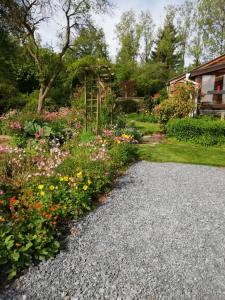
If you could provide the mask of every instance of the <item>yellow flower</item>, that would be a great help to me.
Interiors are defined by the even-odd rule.
[[[121,144],[121,141],[120,140],[116,140],[117,145],[118,144]]]
[[[64,176],[63,180],[67,182],[69,181],[69,177],[68,176]]]
[[[87,191],[88,187],[87,185],[84,185],[83,188],[84,191]]]
[[[77,178],[81,178],[82,176],[82,172],[78,172],[80,173],[77,173]]]
[[[92,181],[90,180],[88,180],[88,184],[91,185],[92,183]]]
[[[49,185],[49,188],[52,192],[55,188],[55,186],[51,185],[50,187]]]
[[[38,186],[38,188],[39,190],[43,190],[44,186],[44,184],[43,186],[42,184]]]
[[[122,137],[126,139],[128,139],[132,138],[132,136],[125,134],[123,134]]]
[[[43,192],[42,190],[40,193],[40,196],[44,196],[45,194],[44,190]]]
[[[61,182],[64,181],[63,177],[60,176],[59,179]]]

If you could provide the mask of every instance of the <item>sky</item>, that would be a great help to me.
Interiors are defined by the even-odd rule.
[[[95,17],[95,21],[98,26],[103,28],[105,33],[106,41],[109,47],[109,53],[111,58],[114,59],[117,52],[119,46],[115,34],[115,26],[120,20],[120,18],[123,12],[132,9],[138,14],[142,10],[146,10],[148,9],[151,13],[155,24],[158,27],[162,25],[164,17],[164,7],[170,4],[181,4],[184,0],[114,0],[113,2],[115,6],[112,13],[109,15],[103,15]],[[41,38],[43,43],[52,46],[53,48],[57,48],[57,43],[56,32],[60,25],[60,21],[61,17],[59,15],[53,22],[49,22],[42,25],[40,29]]]

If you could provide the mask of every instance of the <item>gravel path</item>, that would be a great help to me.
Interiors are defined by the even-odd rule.
[[[92,300],[99,299],[144,299],[148,300],[163,299],[217,299],[225,299],[225,169],[202,166],[186,165],[170,163],[162,164],[141,162],[132,166],[124,177],[120,179],[108,200],[107,204],[102,206],[77,225],[81,233],[77,237],[69,236],[68,241],[68,249],[63,251],[53,260],[42,263],[39,267],[31,268],[29,272],[17,281],[17,288],[9,290],[7,294],[1,295],[2,299],[58,299],[73,300],[88,299]]]

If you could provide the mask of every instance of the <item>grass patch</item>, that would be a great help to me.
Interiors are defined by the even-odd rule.
[[[169,139],[168,141],[163,143],[157,144],[153,146],[151,145],[138,145],[138,152],[141,159],[153,162],[174,162],[181,163],[198,164],[225,167],[225,147],[215,147],[217,146],[210,147],[206,147],[199,145],[195,145],[188,143],[178,141],[174,139]]]
[[[142,134],[143,135],[148,135],[156,133],[161,131],[160,124],[156,123],[152,123],[136,121],[130,120],[128,118],[127,125],[129,126],[137,128]]]

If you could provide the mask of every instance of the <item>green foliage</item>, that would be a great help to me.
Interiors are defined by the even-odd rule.
[[[168,136],[176,137],[179,141],[188,141],[206,146],[220,145],[225,143],[225,122],[223,121],[214,120],[206,118],[195,119],[191,119],[181,119],[173,120],[169,121],[166,128]]]
[[[163,102],[154,109],[155,113],[159,116],[160,123],[164,125],[171,119],[177,118],[181,118],[185,117],[189,115],[193,112],[195,105],[194,106],[194,101],[192,99],[195,92],[194,87],[190,85],[179,87],[178,87],[173,96],[173,97],[163,101]]]
[[[130,144],[121,144],[114,146],[110,151],[110,152],[112,159],[112,164],[116,165],[115,166],[115,167],[120,168],[125,166],[129,163],[138,159],[137,151],[136,151],[135,147]]]
[[[166,68],[168,78],[172,77],[175,73],[180,68],[181,60],[181,56],[179,52],[178,53],[179,48],[179,44],[180,42],[177,33],[177,31],[173,23],[173,19],[171,15],[167,12],[166,18],[165,20],[164,27],[160,30],[159,31],[155,49],[152,52],[152,57],[155,62],[160,62],[164,64],[165,64],[165,70]]]
[[[88,28],[82,28],[79,34],[75,39],[72,46],[67,54],[67,55],[66,59],[70,61],[71,60],[75,60],[80,59],[86,56],[91,56],[99,58],[106,58],[107,60],[108,55],[107,46],[105,41],[105,37],[103,29],[97,29],[93,27],[95,26],[91,26]]]
[[[159,61],[160,62],[148,62],[147,64],[139,66],[136,73],[135,72],[134,79],[136,80],[138,89],[138,94],[142,96],[151,95],[161,90],[165,85],[168,78],[168,75],[165,64]]]
[[[116,85],[119,85],[119,83],[135,78],[135,75],[137,71],[137,63],[134,61],[125,61],[122,63],[119,62],[114,65],[114,69],[116,80]]]
[[[214,58],[217,56],[224,54],[225,50],[225,29],[224,31],[225,21],[224,15],[225,9],[225,4],[224,0],[216,0],[212,1],[208,0],[199,0],[198,3],[198,10],[199,18],[197,19],[198,25],[201,29],[204,45],[205,50],[206,48],[205,54],[207,60]]]
[[[44,126],[42,127],[34,121],[33,122],[29,121],[26,121],[24,125],[24,132],[30,136],[35,136],[36,133],[40,133],[43,137],[49,137],[51,135],[52,131],[50,127],[48,126]]]
[[[134,61],[137,57],[138,52],[140,45],[140,41],[142,30],[141,25],[137,21],[136,16],[133,10],[131,10],[123,13],[123,14],[120,21],[116,26],[116,31],[121,47],[121,48],[117,56],[117,61],[121,63],[125,63],[130,61]]]

